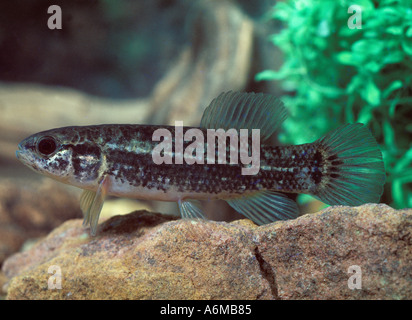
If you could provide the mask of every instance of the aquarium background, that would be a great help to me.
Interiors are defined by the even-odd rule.
[[[37,239],[68,219],[81,217],[78,201],[80,191],[43,177],[27,168],[17,161],[14,153],[20,140],[34,133],[60,126],[112,123],[173,124],[175,120],[183,120],[185,125],[197,125],[206,106],[223,91],[234,90],[272,93],[283,100],[290,114],[279,133],[273,138],[274,143],[295,144],[311,142],[344,123],[362,122],[368,126],[380,145],[383,152],[388,179],[381,201],[395,208],[412,207],[412,11],[410,1],[360,1],[304,0],[293,1],[245,0],[173,0],[136,1],[128,0],[61,1],[25,0],[25,1],[0,1],[0,264],[6,256],[20,249],[27,239]],[[127,213],[140,208],[166,213],[177,213],[177,204],[144,202],[124,199],[111,199],[104,204],[104,213]],[[224,220],[236,217],[227,205],[219,203],[208,207],[210,218]],[[302,214],[317,211],[326,205],[308,196],[297,196]],[[47,13],[51,4],[60,6],[62,13],[62,28],[51,30],[47,24],[53,13]],[[350,18],[356,13],[347,11],[353,3],[362,8],[361,21]],[[361,29],[349,27],[361,23]]]
[[[291,1],[279,2],[267,15],[268,19],[273,19],[281,23],[281,30],[271,36],[270,41],[284,52],[284,62],[278,70],[265,70],[256,75],[256,80],[273,80],[284,89],[285,94],[282,98],[291,111],[291,116],[284,126],[284,131],[280,136],[280,142],[298,144],[310,141],[342,124],[358,122],[368,125],[381,147],[383,153],[387,175],[387,181],[381,202],[385,202],[395,208],[412,207],[412,17],[412,5],[410,1],[395,0],[379,1],[362,0],[358,1],[344,1],[314,0],[312,1]],[[354,4],[358,5],[358,9],[350,6]]]
[[[183,120],[185,125],[198,125],[204,109],[220,92],[230,90],[281,93],[274,82],[254,80],[255,74],[266,69],[277,69],[280,65],[280,52],[268,39],[276,23],[263,17],[273,6],[273,1],[171,0],[138,1],[132,0],[64,1],[25,0],[12,2],[0,1],[0,266],[6,257],[20,250],[25,250],[42,237],[67,220],[82,217],[79,205],[80,190],[55,181],[30,170],[16,159],[15,153],[19,141],[34,133],[56,127],[110,123],[173,124],[175,120]],[[169,214],[179,214],[176,203],[139,201],[112,197],[105,201],[101,217],[123,214],[142,209]],[[212,219],[229,220],[241,217],[223,202],[206,205]],[[62,15],[62,29],[50,29],[48,22],[56,23],[54,11],[48,12],[51,5],[59,5]]]

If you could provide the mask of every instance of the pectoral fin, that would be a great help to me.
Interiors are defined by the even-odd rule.
[[[178,202],[180,211],[182,218],[195,219],[206,219],[202,211],[200,202],[196,200],[179,200]]]
[[[84,217],[83,225],[85,226],[90,225],[91,231],[91,235],[95,236],[96,234],[98,222],[101,210],[103,206],[105,198],[107,194],[108,186],[108,179],[105,177],[101,182],[96,192],[88,190],[84,190],[81,196],[80,201],[80,206],[83,213]]]
[[[86,226],[90,221],[90,214],[89,216],[91,206],[96,195],[96,192],[88,190],[83,190],[83,191],[80,198],[80,207],[83,213],[84,218],[83,222],[83,226]]]

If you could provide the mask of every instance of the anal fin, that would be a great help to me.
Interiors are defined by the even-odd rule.
[[[238,198],[226,199],[229,205],[233,207],[237,211],[256,223],[260,225],[270,223],[279,220],[284,220],[296,218],[299,212],[297,205],[294,201],[282,193],[266,190],[267,191],[262,191]]]

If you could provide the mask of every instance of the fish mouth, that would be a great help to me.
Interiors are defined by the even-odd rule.
[[[21,160],[21,154],[23,150],[22,151],[22,147],[19,143],[18,148],[18,150],[16,150],[15,154],[17,158],[17,159]]]
[[[18,150],[16,150],[15,154],[18,160],[23,164],[33,170],[37,172],[39,171],[39,170],[35,164],[33,163],[33,159],[31,159],[31,155],[19,144],[18,146]]]
[[[30,161],[29,161],[27,152],[21,144],[20,145],[19,143],[18,148],[15,153],[16,156],[18,160],[22,162],[22,163],[26,165],[30,165]]]

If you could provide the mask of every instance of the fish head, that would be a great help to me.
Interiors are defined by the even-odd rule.
[[[102,160],[102,155],[100,147],[96,144],[81,138],[81,133],[76,131],[74,127],[67,127],[40,132],[30,136],[19,143],[16,153],[17,158],[30,169],[64,183],[84,188],[96,185],[96,181],[99,179]]]

